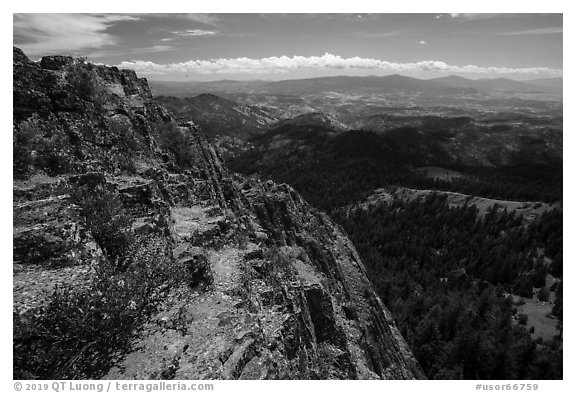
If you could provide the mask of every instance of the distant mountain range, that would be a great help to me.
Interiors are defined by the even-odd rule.
[[[450,76],[437,78],[428,80],[441,86],[446,86],[454,88],[472,88],[480,90],[509,90],[522,92],[523,91],[538,92],[536,91],[550,92],[550,90],[555,91],[562,88],[562,78],[555,78],[539,79],[531,81],[521,81],[505,78],[482,79],[474,80],[452,75]]]
[[[425,80],[396,74],[385,76],[342,76],[276,81],[238,81],[226,80],[211,82],[169,82],[151,81],[150,84],[154,95],[190,96],[205,93],[213,93],[217,94],[238,92],[268,94],[291,94],[295,95],[325,92],[354,93],[398,93],[402,92],[411,93],[439,94],[469,93],[495,91],[505,91],[525,93],[562,93],[563,78],[556,78],[538,79],[530,81],[519,81],[505,78],[487,79],[469,79],[453,75],[449,76]]]
[[[563,87],[563,78],[561,77],[556,77],[554,78],[549,78],[537,79],[528,81],[530,84],[535,85],[549,87],[562,89]]]

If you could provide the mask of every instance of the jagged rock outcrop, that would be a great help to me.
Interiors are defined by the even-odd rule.
[[[145,79],[139,79],[134,72],[113,67],[98,66],[69,57],[57,56],[45,57],[38,63],[31,62],[19,49],[15,48],[13,75],[14,120],[17,125],[14,134],[14,148],[15,152],[14,169],[16,177],[21,177],[32,171],[32,167],[40,168],[53,175],[72,172],[103,171],[110,173],[124,172],[147,166],[155,166],[162,163],[157,138],[152,134],[171,119],[165,109],[155,104]]]
[[[311,378],[366,379],[409,379],[425,377],[387,311],[372,288],[356,250],[343,231],[324,214],[313,209],[289,186],[247,179],[230,173],[222,163],[218,153],[191,123],[175,126],[163,108],[153,103],[147,83],[132,72],[109,67],[90,65],[68,57],[50,56],[36,63],[14,48],[14,121],[15,151],[22,160],[15,159],[14,208],[15,374],[22,378],[205,379],[280,379]],[[70,293],[81,293],[78,303],[97,296],[83,320],[96,311],[95,324],[113,317],[141,321],[119,339],[94,335],[80,344],[77,336],[57,345],[79,345],[74,352],[45,344],[46,334],[34,334],[34,323],[62,323],[51,314],[64,307],[48,295],[59,285],[70,287]],[[140,265],[162,260],[166,263],[159,274],[168,276],[174,267],[176,273],[161,282],[151,277]],[[182,151],[162,140],[164,131],[186,142]],[[145,278],[146,290],[128,283],[131,274]],[[48,353],[72,354],[69,359],[49,359]],[[106,284],[90,288],[91,282],[107,279]],[[101,341],[118,346],[108,350],[100,346]],[[116,266],[103,276],[101,266]],[[87,77],[88,88],[76,81]],[[43,284],[38,289],[37,277],[43,277]],[[115,299],[106,297],[112,287]],[[113,310],[111,301],[123,306]]]

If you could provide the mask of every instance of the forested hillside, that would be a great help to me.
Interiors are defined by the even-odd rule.
[[[562,160],[551,156],[544,162],[532,162],[528,153],[519,155],[499,166],[469,166],[454,161],[435,136],[419,133],[412,129],[399,129],[393,132],[382,134],[366,131],[351,131],[340,133],[318,126],[291,126],[274,129],[250,139],[256,147],[230,159],[229,164],[232,169],[247,175],[253,174],[291,184],[309,201],[317,207],[329,212],[337,208],[363,199],[376,188],[391,184],[419,188],[427,188],[460,192],[473,195],[499,199],[554,202],[562,199]],[[446,180],[428,177],[413,169],[428,165],[436,165],[459,171],[463,176],[457,179]]]
[[[562,378],[562,235],[562,214],[557,210],[544,214],[539,221],[526,226],[513,214],[492,209],[481,220],[474,205],[451,209],[442,195],[433,195],[427,198],[406,202],[399,200],[367,209],[344,210],[335,218],[343,225],[358,249],[378,294],[395,316],[403,334],[429,378],[502,379],[535,379]],[[511,293],[551,305],[550,323],[556,326],[556,334],[546,340],[536,339],[534,330],[527,327],[526,315],[518,311],[523,301]]]

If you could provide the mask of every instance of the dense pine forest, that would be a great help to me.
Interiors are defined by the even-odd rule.
[[[335,217],[344,227],[358,249],[378,294],[391,310],[403,334],[429,378],[438,379],[533,379],[562,378],[562,346],[560,337],[556,336],[551,340],[534,339],[517,310],[519,303],[510,293],[531,298],[533,289],[540,298],[549,297],[546,276],[562,278],[562,215],[557,210],[546,214],[539,221],[524,227],[519,217],[492,209],[481,219],[475,206],[449,207],[444,196],[434,195],[407,203],[399,200],[367,210],[343,211]],[[552,287],[556,295],[552,313],[558,318],[558,335],[562,327],[562,281]],[[542,248],[552,261],[548,265],[537,251]]]

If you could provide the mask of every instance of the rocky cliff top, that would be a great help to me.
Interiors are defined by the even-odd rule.
[[[217,151],[192,124],[177,124],[151,97],[147,83],[131,71],[89,64],[69,57],[51,56],[33,63],[18,48],[14,48],[14,378],[213,379],[291,379],[302,378],[375,379],[411,379],[424,377],[388,312],[372,288],[354,246],[339,227],[326,216],[309,206],[290,186],[252,180],[228,172]]]

